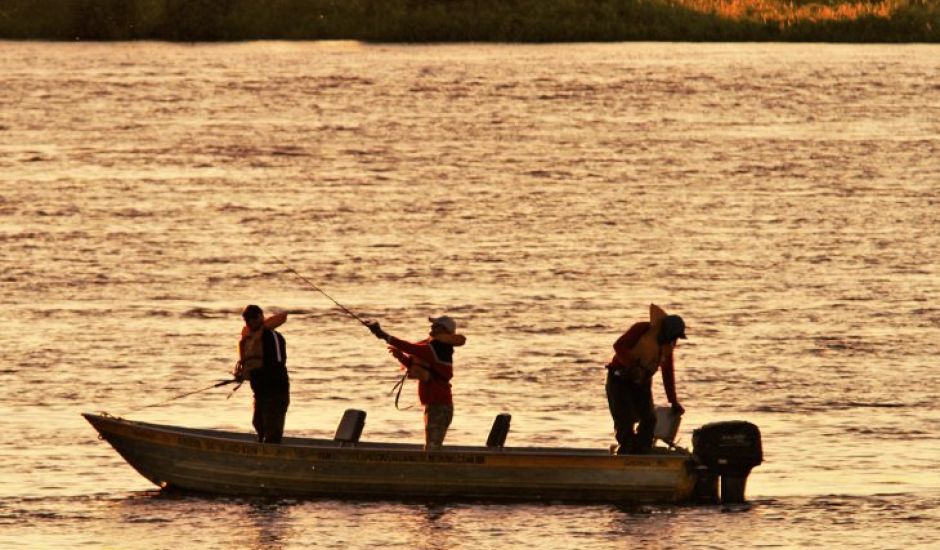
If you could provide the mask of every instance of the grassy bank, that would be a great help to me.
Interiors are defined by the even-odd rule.
[[[815,41],[838,42],[940,42],[940,0],[428,0],[0,0],[0,39],[121,40],[149,39],[177,41],[276,39],[346,39],[399,42],[460,41],[551,42],[564,41]]]

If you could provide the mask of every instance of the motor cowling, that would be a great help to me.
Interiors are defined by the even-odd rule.
[[[716,493],[718,478],[721,482],[721,503],[743,502],[747,478],[752,468],[762,463],[763,456],[760,432],[756,425],[745,421],[725,421],[707,424],[693,431],[692,439],[693,453],[705,470],[702,474],[702,478],[699,496],[706,499],[715,496],[708,493]]]

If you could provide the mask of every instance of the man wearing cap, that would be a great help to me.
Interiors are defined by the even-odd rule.
[[[652,377],[661,366],[663,383],[666,395],[675,413],[679,415],[685,413],[676,396],[673,354],[678,339],[685,339],[685,323],[679,315],[669,315],[656,305],[650,304],[650,322],[637,322],[613,344],[615,354],[607,366],[606,390],[610,412],[613,417],[616,437],[618,444],[617,454],[632,454],[648,452],[652,447],[656,420],[652,394]]]
[[[289,381],[286,365],[286,343],[284,337],[274,329],[286,320],[286,314],[277,314],[265,320],[261,307],[249,304],[242,313],[245,324],[239,344],[239,360],[233,375],[240,381],[248,379],[254,395],[254,409],[252,421],[260,443],[281,443],[286,415],[289,404]]]
[[[454,347],[465,345],[466,337],[456,333],[457,327],[456,322],[449,316],[429,317],[430,326],[429,338],[415,343],[409,343],[388,334],[382,330],[378,322],[369,323],[369,328],[376,337],[389,343],[389,351],[408,371],[408,377],[418,379],[418,392],[420,401],[424,407],[425,443],[425,450],[440,450],[453,416],[453,404],[450,381],[453,376],[453,357]]]

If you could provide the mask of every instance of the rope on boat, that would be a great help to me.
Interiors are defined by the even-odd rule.
[[[409,409],[413,407],[410,405],[402,409],[399,405],[399,401],[402,390],[408,374],[406,370],[392,388],[388,395],[395,394],[395,402],[394,402],[396,409],[401,411]]]

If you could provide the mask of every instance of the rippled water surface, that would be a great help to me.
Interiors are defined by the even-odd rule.
[[[381,46],[350,43],[252,43],[225,45],[0,43],[0,296],[6,320],[0,333],[3,431],[0,439],[0,546],[12,548],[623,548],[837,547],[930,548],[940,536],[940,374],[940,48],[933,46],[686,44]],[[244,303],[290,311],[286,335],[293,386],[287,429],[293,435],[330,436],[344,408],[368,410],[365,439],[416,442],[422,438],[420,410],[396,411],[388,394],[398,371],[368,332],[285,270],[279,257],[345,305],[405,338],[422,338],[428,314],[450,313],[470,340],[456,355],[455,416],[449,442],[481,444],[496,412],[514,414],[510,444],[605,447],[614,440],[603,389],[604,366],[615,338],[655,302],[687,319],[690,339],[677,350],[678,393],[686,408],[680,443],[689,445],[691,429],[714,420],[747,419],[763,429],[766,462],[750,476],[747,507],[238,500],[162,494],[125,464],[78,415],[83,411],[124,412],[211,384],[231,368]],[[250,431],[250,392],[216,390],[128,414],[131,419]]]

